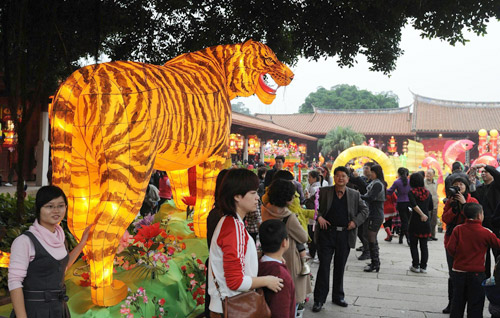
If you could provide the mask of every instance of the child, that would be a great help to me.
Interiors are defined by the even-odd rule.
[[[463,317],[466,303],[467,305],[467,317],[482,317],[485,297],[484,291],[481,284],[485,278],[485,255],[488,247],[497,249],[500,248],[500,240],[488,229],[483,227],[482,223],[484,216],[481,205],[476,203],[466,203],[463,207],[463,211],[466,218],[465,223],[455,227],[447,243],[446,248],[449,253],[454,257],[452,273],[453,290],[453,294],[450,317]]]
[[[273,318],[281,317],[284,318],[294,318],[296,313],[295,304],[295,289],[293,281],[287,268],[283,261],[283,255],[289,246],[288,236],[285,223],[277,219],[271,219],[262,223],[259,228],[259,236],[263,255],[259,262],[259,267],[258,276],[263,276],[272,275],[283,279],[283,286],[282,290],[276,293],[266,288],[264,289],[266,301],[270,309]]]

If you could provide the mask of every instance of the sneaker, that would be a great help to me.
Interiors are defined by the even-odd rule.
[[[319,264],[320,262],[318,257],[317,254],[313,260],[313,263]]]
[[[423,268],[420,268],[420,273],[425,273],[423,274],[427,273],[427,270]]]
[[[8,182],[4,184],[6,185],[4,186],[11,187],[14,185]]]
[[[415,273],[419,273],[421,272],[419,267],[418,266],[416,267],[411,266],[410,265],[409,270]]]

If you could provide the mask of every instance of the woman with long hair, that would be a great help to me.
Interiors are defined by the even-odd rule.
[[[408,180],[409,170],[401,166],[398,170],[398,175],[399,177],[387,191],[387,194],[391,195],[395,192],[397,195],[397,203],[396,207],[399,214],[400,219],[401,223],[401,229],[399,239],[399,244],[403,244],[403,236],[406,236],[407,241],[409,246],[408,234],[409,210],[409,201],[408,194],[410,191],[410,186]]]
[[[223,311],[222,300],[227,297],[231,297],[255,288],[266,287],[275,292],[280,291],[283,286],[283,280],[274,276],[258,277],[258,260],[256,247],[254,241],[245,228],[244,219],[247,214],[258,209],[259,199],[257,191],[259,184],[259,180],[256,174],[249,170],[241,168],[229,170],[223,180],[221,188],[218,194],[217,205],[221,209],[223,216],[218,223],[211,240],[208,285],[208,292],[211,298],[209,307],[211,317],[222,317]],[[214,283],[217,282],[218,288]]]
[[[361,198],[367,202],[369,210],[369,215],[364,224],[367,228],[366,230],[370,253],[371,263],[364,268],[364,272],[371,272],[375,271],[378,272],[380,268],[379,249],[377,238],[378,232],[384,220],[384,205],[386,193],[386,183],[384,177],[383,171],[380,165],[373,165],[371,168],[371,173],[370,177],[371,181],[367,187],[367,192],[365,195],[361,195]]]
[[[412,211],[408,229],[410,244],[410,248],[412,259],[412,264],[410,267],[410,271],[418,273],[426,273],[428,257],[428,247],[427,245],[428,239],[431,235],[431,231],[429,219],[429,211],[432,211],[433,207],[432,197],[429,191],[425,188],[424,179],[420,173],[413,173],[410,177],[410,184],[411,190],[409,193],[409,200]],[[421,258],[419,258],[418,245],[420,245],[420,254]]]
[[[65,232],[59,224],[66,215],[68,200],[61,188],[54,186],[44,186],[38,190],[35,201],[36,220],[29,230],[15,239],[11,247],[11,256],[8,275],[8,282],[13,308],[12,317],[33,317],[64,318],[71,317],[66,303],[67,299],[64,281],[65,272],[74,262],[80,254],[84,247],[88,238],[91,226],[85,229],[79,243],[69,254],[65,246]]]

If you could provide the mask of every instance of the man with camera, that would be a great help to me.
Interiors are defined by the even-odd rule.
[[[467,177],[459,176],[455,176],[449,188],[445,189],[447,194],[447,200],[445,204],[443,213],[442,220],[446,225],[446,232],[444,238],[444,245],[446,247],[454,228],[458,225],[464,223],[466,218],[463,212],[463,205],[466,203],[478,203],[478,201],[469,194],[469,181]],[[451,307],[450,309],[453,293],[453,286],[451,278],[453,263],[453,258],[446,250],[446,255],[449,272],[448,287],[448,296],[449,302],[447,306],[443,311],[443,313],[450,313]]]

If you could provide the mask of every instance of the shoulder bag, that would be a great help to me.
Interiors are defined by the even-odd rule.
[[[237,295],[223,299],[217,281],[212,270],[212,274],[216,288],[219,293],[223,309],[223,318],[271,318],[271,312],[269,307],[266,302],[262,288],[241,293]]]

